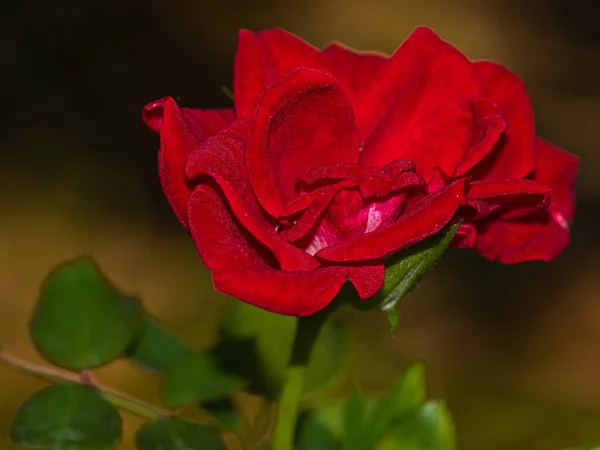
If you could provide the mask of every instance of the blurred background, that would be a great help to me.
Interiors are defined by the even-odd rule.
[[[0,162],[0,344],[16,354],[39,361],[27,336],[27,323],[42,277],[57,263],[84,253],[92,254],[112,280],[124,290],[141,295],[148,310],[167,321],[199,348],[215,341],[218,321],[230,300],[213,292],[209,274],[202,266],[191,241],[175,219],[161,193],[156,174],[157,138],[141,123],[140,110],[145,103],[166,95],[176,96],[185,107],[225,107],[230,103],[220,86],[232,86],[232,67],[238,30],[283,27],[320,47],[334,39],[359,49],[391,53],[415,26],[425,23],[472,58],[496,59],[524,77],[533,101],[538,133],[583,159],[577,187],[578,205],[570,248],[553,264],[532,263],[508,266],[487,262],[472,252],[452,250],[402,306],[398,334],[392,337],[384,315],[341,311],[337,319],[351,324],[356,339],[351,377],[366,391],[384,389],[411,360],[426,360],[432,395],[446,397],[455,419],[460,450],[541,450],[600,441],[600,176],[600,30],[595,2],[554,0],[306,0],[298,1],[239,0],[158,2],[154,0],[27,0],[5,4],[0,19],[2,106]],[[0,365],[0,435],[4,435],[17,406],[42,384]],[[151,401],[158,401],[157,379],[121,362],[100,370],[102,381]],[[132,428],[128,426],[123,448],[130,448]]]

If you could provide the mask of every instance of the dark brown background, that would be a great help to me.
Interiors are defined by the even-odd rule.
[[[27,318],[42,277],[55,263],[85,252],[93,254],[120,288],[141,294],[150,310],[169,321],[198,346],[214,340],[217,320],[228,300],[210,290],[210,280],[184,231],[178,225],[161,194],[156,175],[157,139],[140,122],[140,108],[147,102],[167,94],[177,97],[184,106],[217,107],[230,103],[219,88],[231,85],[237,29],[281,26],[320,46],[334,39],[360,49],[391,52],[417,24],[428,24],[472,58],[496,59],[524,77],[532,96],[539,133],[583,159],[577,188],[578,209],[573,228],[573,244],[556,263],[501,266],[464,251],[452,251],[402,307],[399,334],[392,339],[384,318],[375,314],[357,315],[345,310],[338,318],[351,322],[358,342],[352,375],[364,389],[384,389],[408,362],[417,358],[427,360],[432,394],[446,396],[455,416],[461,450],[533,450],[600,441],[600,242],[599,238],[600,176],[600,38],[597,7],[593,1],[447,0],[408,1],[390,0],[216,1],[28,0],[4,5],[0,25],[1,60],[0,229],[0,343],[16,353],[36,359],[26,333]],[[0,366],[0,434],[4,434],[17,404],[41,385]],[[101,379],[149,400],[157,400],[155,379],[120,362],[102,370]],[[134,428],[128,427],[125,449]]]

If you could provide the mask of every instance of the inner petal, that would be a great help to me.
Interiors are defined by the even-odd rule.
[[[339,82],[326,73],[299,67],[268,87],[260,96],[248,138],[246,150],[246,163],[252,188],[262,207],[275,218],[279,217],[286,203],[298,196],[295,187],[297,175],[312,167],[342,162],[356,163],[358,159],[359,138],[349,100]]]
[[[342,243],[351,241],[363,235],[376,230],[397,218],[403,207],[406,194],[401,192],[373,201],[362,198],[360,188],[341,189],[331,202],[327,210],[317,224],[314,231],[297,243],[302,248],[311,255],[323,248]]]

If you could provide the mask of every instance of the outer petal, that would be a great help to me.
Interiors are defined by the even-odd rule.
[[[533,110],[524,83],[519,77],[501,65],[490,62],[477,62],[473,64],[480,78],[483,94],[498,105],[508,123],[508,129],[492,154],[475,169],[478,178],[524,178],[533,171],[535,163]]]
[[[569,224],[574,212],[574,197],[573,186],[578,168],[578,158],[540,139],[536,139],[536,167],[533,178],[539,186],[547,185],[552,189],[550,193],[550,205],[546,211],[511,211],[502,215],[500,219],[477,227],[477,240],[476,247],[486,258],[506,263],[515,263],[528,260],[536,260],[553,261],[570,243]]]
[[[464,203],[464,181],[460,180],[445,188],[427,196],[410,211],[404,214],[391,225],[366,234],[353,241],[324,248],[318,251],[315,255],[318,259],[333,262],[347,262],[380,259],[411,244],[426,238],[437,233],[451,220],[459,206]]]
[[[180,108],[188,124],[192,129],[193,133],[201,140],[211,135],[223,127],[231,123],[235,120],[233,108],[214,109],[200,110],[202,109]],[[158,134],[161,130],[164,119],[164,109],[167,101],[175,101],[170,97],[165,97],[148,104],[142,109],[142,118],[148,127]]]
[[[530,180],[489,180],[469,183],[467,191],[468,204],[474,208],[478,213],[473,219],[480,219],[494,213],[495,217],[504,220],[513,220],[528,216],[533,211],[547,208],[550,202],[550,187]]]
[[[329,65],[319,50],[296,36],[281,29],[272,29],[256,33],[246,30],[241,30],[239,34],[234,73],[234,97],[237,117],[252,117],[260,94],[268,85],[282,77],[295,68],[304,67],[316,69],[329,72]]]
[[[249,237],[234,219],[225,205],[225,201],[211,185],[199,185],[193,192],[189,202],[190,232],[205,265],[212,271],[215,288],[219,291],[233,296],[241,300],[276,313],[301,316],[312,314],[323,308],[334,298],[346,279],[347,269],[343,267],[329,267],[306,271],[281,271],[268,262],[273,258],[266,249]]]
[[[260,97],[248,139],[246,160],[251,184],[260,204],[274,217],[279,217],[285,203],[296,197],[295,183],[297,175],[312,167],[339,162],[358,162],[358,136],[351,107],[341,85],[329,75],[315,70],[301,68],[293,71],[266,89]]]
[[[382,261],[374,265],[358,266],[350,266],[349,269],[348,280],[352,282],[358,294],[361,299],[367,299],[376,294],[383,285],[385,277],[385,267]]]
[[[404,132],[434,107],[455,98],[477,96],[480,92],[475,72],[471,62],[455,48],[441,40],[433,31],[422,27],[416,29],[377,73],[369,85],[361,93],[355,105],[356,121],[366,143],[360,162],[381,167],[398,156],[387,152],[401,144]]]
[[[498,180],[482,181],[469,183],[467,194],[468,199],[487,199],[496,197],[522,195],[530,195],[547,196],[551,190],[548,186],[529,180],[520,180],[510,179],[508,180]]]
[[[186,166],[186,175],[192,183],[205,183],[208,175],[218,184],[227,202],[232,214],[249,234],[251,238],[256,240],[273,254],[281,268],[285,270],[306,270],[315,268],[319,265],[315,259],[299,248],[282,240],[278,234],[274,226],[262,212],[253,195],[249,183],[244,161],[244,149],[249,123],[249,119],[242,119],[235,122],[232,126],[225,128],[214,136],[206,140],[189,155]]]
[[[558,148],[547,142],[538,138],[536,141],[536,167],[534,175],[535,180],[552,188],[551,199],[551,210],[560,213],[567,221],[571,220],[574,214],[575,204],[575,198],[573,188],[578,170],[579,160],[576,156]]]
[[[159,177],[163,191],[178,220],[187,228],[187,203],[191,190],[184,176],[184,166],[188,153],[207,137],[211,135],[227,124],[226,120],[232,118],[231,112],[199,111],[201,110],[180,109],[172,98],[165,98],[147,105],[143,111],[143,118],[151,129],[160,132],[160,139],[161,143],[158,158]]]
[[[353,103],[359,94],[370,82],[378,70],[384,65],[388,58],[387,56],[372,52],[359,52],[344,46],[338,43],[332,43],[323,50],[323,54],[330,64],[331,72],[343,85],[349,97]]]
[[[498,260],[502,263],[507,264],[517,263],[532,260],[552,261],[568,246],[570,239],[568,230],[552,219],[548,211],[532,212],[527,218],[516,221],[509,221],[499,220],[491,222],[484,228],[478,230],[476,248],[482,255],[491,260]]]
[[[487,155],[494,147],[507,125],[498,108],[484,98],[463,99],[451,100],[437,106],[428,111],[405,132],[400,141],[395,140],[380,143],[378,149],[378,162],[401,157],[415,162],[419,173],[430,183],[434,175],[434,169],[439,169],[444,173],[457,177],[463,175]]]

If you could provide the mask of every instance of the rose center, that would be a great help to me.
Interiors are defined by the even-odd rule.
[[[325,212],[317,223],[315,231],[299,244],[308,253],[313,255],[322,248],[355,240],[368,233],[372,232],[393,221],[400,214],[405,198],[405,194],[398,194],[381,199],[364,201],[358,189],[342,189],[334,198]]]

